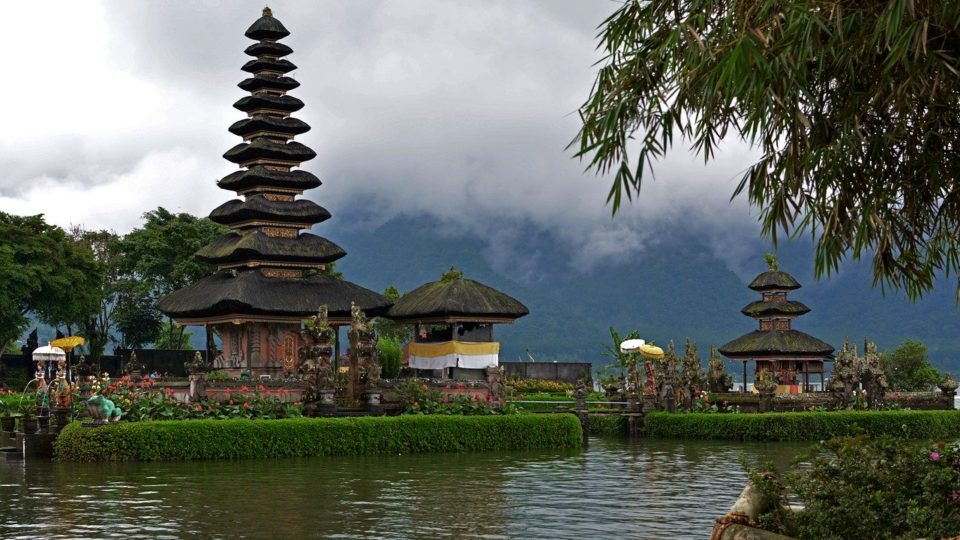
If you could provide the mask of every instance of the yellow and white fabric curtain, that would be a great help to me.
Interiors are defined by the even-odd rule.
[[[456,367],[472,369],[481,369],[490,366],[497,366],[499,362],[499,342],[485,342],[479,343],[455,341],[434,343],[409,343],[408,354],[410,368],[419,369],[441,369],[449,367]]]

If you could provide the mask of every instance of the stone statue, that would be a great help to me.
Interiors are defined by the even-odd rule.
[[[369,327],[367,317],[360,307],[352,302],[351,303],[352,330],[358,332],[365,332],[369,331]]]
[[[337,375],[331,363],[336,332],[329,324],[327,305],[321,305],[316,315],[303,320],[302,334],[306,344],[298,349],[298,363],[295,370],[301,375],[306,386],[303,398],[305,416],[330,415],[336,410],[334,400],[337,390]]]
[[[192,361],[184,363],[184,367],[188,374],[190,383],[188,400],[194,403],[203,402],[206,398],[206,392],[205,392],[208,374],[211,367],[210,363],[205,360],[201,352],[197,351],[194,355]]]
[[[851,349],[849,340],[846,340],[836,358],[831,380],[832,385],[834,379],[839,380],[842,384],[842,391],[840,394],[840,405],[845,406],[850,403],[853,391],[859,387],[860,383],[860,362],[857,354],[856,347]],[[836,385],[835,389],[840,389]]]
[[[867,395],[867,403],[869,408],[873,409],[882,408],[886,392],[889,385],[881,365],[881,355],[878,351],[875,343],[865,340],[865,350],[863,358],[860,361],[863,385]]]
[[[960,386],[952,377],[951,373],[947,372],[944,378],[938,385],[938,387],[944,395],[951,398],[956,396],[957,390]]]
[[[707,377],[709,387],[711,392],[727,392],[731,390],[733,386],[733,381],[731,376],[727,373],[722,359],[719,354],[717,347],[712,346]]]
[[[205,361],[201,352],[200,351],[196,351],[191,361],[184,363],[184,368],[188,374],[205,373],[210,371],[211,365]]]
[[[79,376],[84,377],[88,377],[94,374],[93,367],[86,359],[85,355],[81,355],[78,361],[75,365],[73,369],[74,373]]]
[[[489,366],[486,370],[487,380],[492,401],[499,404],[505,403],[506,395],[506,389],[501,381],[503,374],[503,368],[496,366]]]
[[[102,423],[119,421],[122,415],[122,411],[109,399],[99,394],[88,399],[86,404],[88,413],[94,421]]]
[[[579,378],[576,383],[574,388],[575,406],[577,411],[581,411],[586,410],[586,399],[587,395],[586,386],[586,382],[584,378]]]
[[[131,377],[131,380],[138,380],[145,368],[145,367],[138,359],[135,350],[132,350],[127,363],[123,367],[123,372]]]

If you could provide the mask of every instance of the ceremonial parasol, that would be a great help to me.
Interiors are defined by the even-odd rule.
[[[664,352],[662,348],[655,346],[651,344],[644,344],[639,346],[637,350],[641,355],[647,358],[655,360],[662,360],[664,357]]]
[[[50,346],[61,348],[66,351],[70,351],[75,347],[85,345],[85,338],[78,336],[68,336],[66,337],[60,338],[50,342]]]
[[[639,348],[645,345],[645,341],[642,339],[630,339],[623,341],[620,345],[620,351],[623,353],[633,353],[638,352]]]

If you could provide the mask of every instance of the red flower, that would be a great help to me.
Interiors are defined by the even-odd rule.
[[[250,409],[250,404],[248,402],[244,402],[243,404],[243,408],[246,409]]]
[[[266,391],[266,389],[264,385],[261,384],[257,386],[257,391],[262,393]]]
[[[250,392],[249,391],[248,387],[245,385],[240,388],[240,392],[245,394],[246,393]]]

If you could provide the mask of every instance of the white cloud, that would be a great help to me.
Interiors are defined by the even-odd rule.
[[[610,180],[587,174],[565,147],[578,128],[577,108],[588,94],[594,75],[596,25],[615,7],[607,0],[571,3],[502,1],[479,3],[423,2],[271,2],[271,8],[293,33],[287,39],[302,87],[293,92],[307,104],[298,115],[314,128],[299,139],[320,154],[306,166],[326,183],[308,195],[333,211],[335,221],[371,208],[362,219],[384,221],[399,213],[428,214],[455,226],[488,231],[495,222],[499,241],[508,242],[530,226],[549,231],[570,247],[573,265],[602,259],[623,250],[642,251],[657,227],[683,220],[701,224],[703,233],[735,267],[741,233],[756,238],[756,226],[744,202],[727,204],[740,173],[750,156],[741,145],[733,145],[707,168],[679,147],[657,166],[657,180],[646,182],[639,202],[626,206],[613,221],[604,203]],[[8,113],[0,139],[0,209],[24,214],[45,211],[55,223],[81,223],[89,228],[110,227],[123,232],[139,223],[139,215],[159,205],[203,215],[233,195],[215,188],[214,181],[235,169],[219,155],[238,141],[225,128],[243,115],[229,106],[243,94],[235,85],[242,77],[244,30],[258,15],[263,3],[175,2],[59,3],[50,17],[48,4],[18,3],[4,9],[17,20],[45,22],[13,26],[3,38],[11,51],[30,43],[31,53],[12,56],[12,73],[21,73],[30,84],[0,86],[0,100],[19,105]]]

